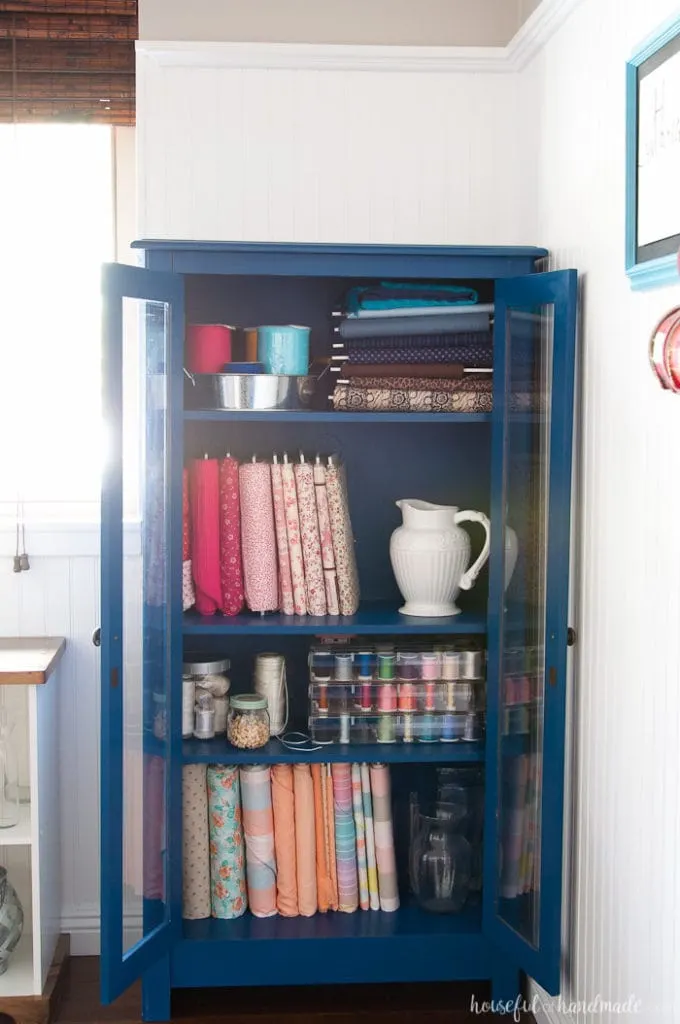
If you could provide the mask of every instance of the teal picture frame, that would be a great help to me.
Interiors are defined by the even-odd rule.
[[[650,240],[639,245],[639,213],[640,189],[638,152],[640,132],[640,84],[646,75],[660,68],[669,60],[680,54],[680,11],[643,41],[626,64],[626,205],[625,266],[632,288],[636,290],[651,289],[679,281],[678,254],[680,247],[680,223],[673,228],[672,234]],[[677,149],[680,154],[680,138]]]

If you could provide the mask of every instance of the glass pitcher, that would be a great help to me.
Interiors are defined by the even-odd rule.
[[[455,816],[448,816],[442,807],[432,808],[432,813],[424,813],[412,802],[411,817],[410,871],[411,886],[419,904],[425,910],[440,913],[457,913],[463,908],[469,892],[471,876],[471,848],[469,842],[460,832],[460,823]]]

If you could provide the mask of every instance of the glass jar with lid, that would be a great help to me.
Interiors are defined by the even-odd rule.
[[[244,749],[254,749],[262,747],[267,743],[270,737],[270,724],[267,698],[256,694],[244,694],[232,696],[228,718],[227,734],[229,740],[234,746]]]
[[[183,664],[182,731],[183,738],[193,736],[196,698],[203,691],[211,694],[214,702],[215,716],[214,728],[215,734],[224,734],[226,730],[229,705],[230,680],[227,674],[230,668],[230,659],[203,661],[195,658]]]

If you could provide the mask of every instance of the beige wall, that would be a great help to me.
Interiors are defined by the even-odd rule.
[[[533,12],[537,9],[540,4],[541,0],[518,0],[519,8],[519,22],[520,24],[524,23]]]
[[[520,25],[520,12],[528,16],[540,0],[388,0],[346,0],[334,4],[325,0],[192,0],[139,0],[139,30],[141,39],[215,41],[409,45],[506,45]]]

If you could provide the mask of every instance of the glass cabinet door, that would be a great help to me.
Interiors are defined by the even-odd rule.
[[[573,400],[577,280],[573,270],[500,281],[496,286],[492,479],[492,545],[489,604],[488,819],[486,861],[485,930],[516,964],[554,995],[560,988],[564,766]]]
[[[102,1000],[109,1003],[166,952],[179,921],[172,909],[176,899],[167,856],[174,828],[170,815],[180,762],[181,730],[173,720],[171,693],[174,679],[180,678],[181,649],[175,649],[181,634],[181,424],[183,317],[183,285],[180,277],[116,264],[103,267],[103,403],[107,447],[102,489],[101,638],[102,659],[101,818],[101,956]]]

